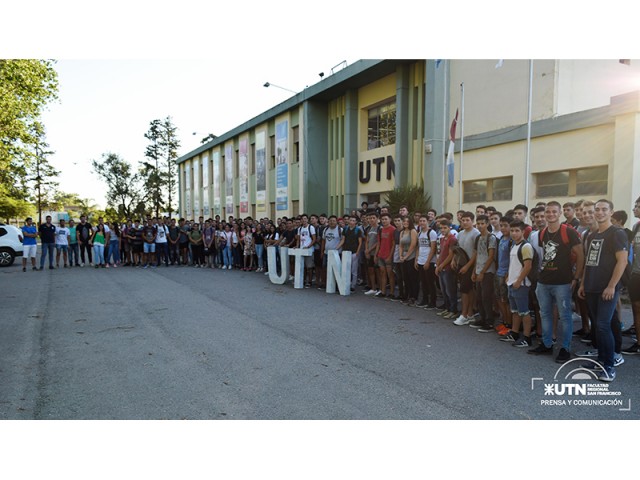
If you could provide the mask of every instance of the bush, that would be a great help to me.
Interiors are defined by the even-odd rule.
[[[408,185],[398,187],[385,194],[385,201],[389,208],[389,212],[392,214],[396,214],[402,205],[406,205],[410,213],[419,212],[425,214],[430,207],[431,196],[425,194],[424,189],[422,185]]]

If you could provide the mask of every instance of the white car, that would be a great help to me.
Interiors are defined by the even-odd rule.
[[[22,236],[21,230],[14,226],[0,223],[0,267],[4,267],[12,265],[16,256],[23,256],[23,245],[20,239]]]

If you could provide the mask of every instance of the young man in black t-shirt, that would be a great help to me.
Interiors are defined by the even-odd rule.
[[[611,327],[612,320],[619,296],[621,286],[620,282],[628,261],[628,242],[624,231],[612,225],[611,216],[614,210],[612,202],[603,199],[595,203],[595,217],[598,224],[597,232],[589,234],[586,245],[586,255],[585,268],[580,288],[578,293],[580,297],[586,299],[596,336],[598,347],[598,360],[605,369],[599,376],[600,380],[609,382],[615,379],[616,374],[614,364],[614,338]]]
[[[51,222],[51,216],[46,216],[46,223],[39,225],[39,234],[41,241],[41,247],[40,270],[43,270],[46,257],[49,255],[49,269],[54,269],[53,262],[53,255],[54,255],[56,240],[55,242],[56,227]]]
[[[577,233],[573,228],[560,224],[561,206],[557,201],[550,201],[545,208],[545,219],[548,225],[538,235],[539,246],[543,249],[542,269],[539,274],[536,295],[539,303],[542,326],[542,341],[537,347],[527,352],[533,354],[553,354],[553,306],[556,305],[558,312],[558,329],[561,333],[561,348],[556,358],[556,363],[564,363],[571,358],[571,343],[573,328],[572,293],[582,273],[584,257],[581,241]],[[575,257],[575,269],[573,262]]]

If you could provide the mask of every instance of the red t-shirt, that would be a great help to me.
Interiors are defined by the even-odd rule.
[[[380,258],[385,259],[389,257],[391,253],[391,246],[393,241],[395,228],[392,224],[387,227],[383,227],[379,233],[378,238],[379,247],[378,256]]]
[[[438,259],[437,263],[438,265],[444,262],[449,255],[451,248],[457,244],[457,239],[453,234],[449,234],[449,237],[440,237],[440,245]],[[451,262],[443,269],[447,271],[451,270]]]

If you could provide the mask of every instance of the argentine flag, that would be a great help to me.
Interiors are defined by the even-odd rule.
[[[446,162],[448,182],[448,187],[453,187],[454,181],[454,146],[456,129],[458,117],[458,110],[456,110],[456,114],[450,128],[450,140]]]

